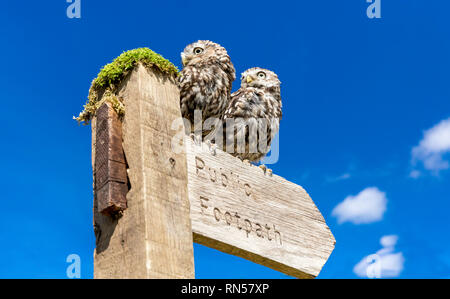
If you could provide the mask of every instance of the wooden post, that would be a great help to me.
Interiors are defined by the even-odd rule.
[[[120,131],[112,109],[107,103],[102,105],[92,123],[94,182],[94,225],[96,236],[96,249],[94,257],[94,278],[194,278],[193,241],[252,261],[298,278],[313,278],[318,275],[334,248],[335,240],[324,219],[312,200],[303,188],[276,175],[267,175],[258,167],[245,164],[237,158],[185,136],[183,127],[173,130],[180,121],[179,92],[173,78],[151,68],[138,64],[121,83],[116,94],[125,107],[125,115],[121,127],[124,159],[120,158],[118,142]],[[127,184],[126,203],[123,199],[123,190],[107,183],[120,183],[123,188],[125,180]],[[180,152],[173,149],[172,141],[179,145],[180,134],[184,142]],[[126,181],[124,177],[124,166],[128,167]],[[110,211],[121,211],[118,216]]]
[[[119,219],[101,214],[98,201],[94,199],[94,221],[97,243],[94,259],[94,278],[194,278],[193,241],[190,218],[190,208],[187,185],[187,165],[185,153],[175,154],[171,149],[171,143],[174,133],[170,129],[173,121],[181,117],[179,106],[179,92],[173,79],[155,70],[147,68],[140,64],[123,80],[117,94],[126,108],[123,124],[123,148],[128,167],[128,177],[130,189],[127,195],[127,208]],[[95,161],[96,133],[97,119],[92,121],[93,143],[93,161]]]

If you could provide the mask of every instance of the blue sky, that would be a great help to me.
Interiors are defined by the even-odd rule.
[[[278,1],[112,1],[81,1],[81,19],[67,19],[65,1],[41,1],[8,1],[0,11],[0,22],[2,69],[0,76],[2,100],[3,142],[0,152],[3,158],[1,175],[3,214],[0,220],[0,278],[21,278],[66,277],[67,255],[74,253],[81,257],[82,278],[93,276],[92,185],[90,158],[90,128],[77,125],[72,116],[77,115],[85,101],[91,81],[102,67],[124,51],[139,47],[149,47],[181,67],[179,54],[187,44],[200,39],[210,39],[226,47],[239,74],[249,67],[260,66],[274,70],[282,80],[283,117],[280,134],[280,160],[272,168],[274,172],[304,187],[321,210],[337,241],[336,248],[318,278],[357,278],[364,257],[377,252],[394,268],[382,273],[401,278],[450,278],[450,247],[448,211],[450,207],[450,170],[445,162],[450,159],[449,130],[446,122],[450,117],[450,25],[448,1],[382,0],[382,19],[366,18],[366,0]],[[200,278],[285,278],[282,274],[244,260],[195,245],[196,275]],[[354,208],[361,205],[371,204],[371,210]]]

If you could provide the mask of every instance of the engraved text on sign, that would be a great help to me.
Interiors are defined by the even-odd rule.
[[[242,257],[292,276],[303,278],[316,277],[334,248],[334,239],[322,216],[309,196],[303,188],[275,175],[271,176],[267,175],[258,167],[244,164],[238,159],[219,150],[213,151],[204,143],[198,144],[187,136],[186,141],[188,172],[188,187],[192,228],[195,242],[228,253]]]

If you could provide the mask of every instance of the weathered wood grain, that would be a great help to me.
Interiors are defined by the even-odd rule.
[[[318,275],[334,248],[335,240],[319,211],[307,193],[303,188],[275,175],[271,176],[267,175],[258,167],[245,164],[238,159],[219,150],[213,154],[205,143],[200,145],[186,137],[189,197],[191,205],[191,214],[192,228],[195,242],[244,258],[298,278],[312,278]]]
[[[127,195],[128,206],[120,219],[113,219],[100,214],[98,207],[94,207],[94,217],[97,239],[97,246],[94,258],[94,278],[194,278],[193,241],[191,226],[187,185],[187,170],[185,153],[175,154],[171,149],[171,141],[174,133],[170,129],[173,121],[181,117],[179,106],[179,92],[172,78],[139,65],[131,73],[122,84],[118,95],[125,105],[125,114],[123,124],[123,147],[128,166],[128,175],[131,188]],[[93,121],[93,131],[97,123]],[[96,141],[93,137],[93,150]]]
[[[99,212],[114,217],[119,213],[126,209],[126,196],[128,192],[127,177],[127,168],[122,145],[122,125],[117,114],[114,110],[109,102],[104,102],[97,112],[96,141],[94,169],[95,185],[94,189],[96,194],[97,203]]]

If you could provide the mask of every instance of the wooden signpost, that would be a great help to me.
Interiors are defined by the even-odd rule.
[[[173,123],[181,117],[179,105],[179,92],[173,79],[158,71],[139,64],[122,82],[118,89],[117,96],[125,106],[125,115],[122,122],[114,122],[114,112],[110,105],[104,103],[92,121],[94,184],[94,224],[96,235],[96,249],[94,257],[94,278],[194,278],[193,242],[244,258],[298,278],[313,278],[317,276],[334,248],[335,241],[321,214],[307,193],[303,188],[275,175],[266,175],[260,168],[245,164],[240,160],[219,150],[213,150],[204,143],[199,143],[186,135],[183,152],[173,151],[172,143],[178,131],[173,129]],[[121,130],[124,159],[117,158],[117,134]],[[128,180],[124,180],[124,170]]]
[[[334,248],[334,239],[322,216],[307,193],[303,188],[275,175],[266,175],[259,167],[244,164],[241,160],[221,151],[211,152],[206,144],[197,144],[188,138],[187,144],[188,178],[189,197],[191,205],[191,220],[194,237],[194,242],[231,254],[242,257],[292,276],[300,278],[312,278],[317,276]]]

